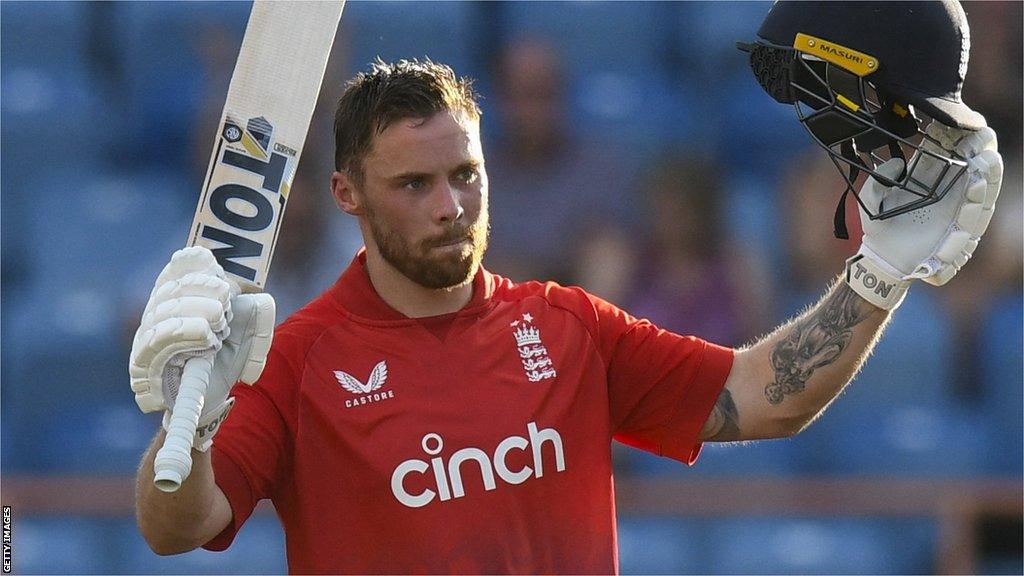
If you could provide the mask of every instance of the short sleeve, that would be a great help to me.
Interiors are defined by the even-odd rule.
[[[260,500],[272,497],[289,465],[292,443],[287,415],[294,400],[297,383],[295,379],[294,362],[282,349],[287,349],[287,342],[275,342],[269,354],[266,367],[258,382],[251,386],[239,383],[231,390],[236,403],[215,438],[211,456],[216,483],[228,499],[233,513],[232,522],[219,534],[202,547],[216,551],[226,549]]]
[[[694,336],[683,336],[657,327],[647,320],[635,318],[606,301],[590,296],[597,315],[598,329],[598,344],[607,364],[609,404],[613,433],[619,442],[690,464],[696,459],[701,446],[698,437],[730,372],[735,350],[713,344]]]

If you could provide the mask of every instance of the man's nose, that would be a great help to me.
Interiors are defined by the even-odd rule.
[[[449,183],[445,183],[438,187],[434,204],[434,216],[436,221],[444,223],[457,221],[464,215],[464,209],[461,204],[461,193],[458,189],[453,187]]]

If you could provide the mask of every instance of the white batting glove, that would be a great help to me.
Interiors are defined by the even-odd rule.
[[[221,348],[221,341],[228,335],[231,316],[230,298],[238,290],[227,281],[223,270],[209,250],[201,247],[190,247],[175,252],[156,280],[134,340],[129,362],[129,373],[137,404],[144,413],[172,408],[179,386],[182,369],[188,359],[198,356],[215,354]]]
[[[239,288],[226,278],[223,270],[207,248],[193,247],[177,251],[158,278],[134,340],[129,363],[129,373],[137,404],[143,412],[173,409],[185,363],[193,357],[216,354],[214,366],[194,444],[197,449],[207,450],[214,434],[234,403],[227,398],[231,386],[241,378],[253,383],[259,376],[268,350],[274,322],[274,303],[270,295],[253,295],[235,296]],[[164,424],[166,429],[169,415],[165,413]]]
[[[193,442],[193,448],[204,452],[211,446],[214,436],[234,405],[234,398],[228,398],[231,388],[239,381],[249,384],[255,383],[262,373],[272,341],[275,318],[275,302],[271,295],[263,293],[238,295],[231,300],[233,318],[229,325],[229,333],[216,355],[204,403]],[[163,421],[164,430],[169,428],[171,411],[165,411]]]
[[[863,298],[882,309],[894,309],[901,303],[911,282],[917,278],[937,286],[947,283],[971,257],[992,218],[1002,179],[1003,165],[994,131],[987,127],[974,131],[951,128],[934,121],[925,129],[941,146],[926,139],[921,147],[946,155],[952,152],[966,160],[968,169],[958,176],[955,167],[949,170],[944,179],[955,180],[942,200],[926,207],[883,220],[873,220],[860,208],[864,236],[859,252],[847,261],[846,282]],[[881,205],[897,205],[918,197],[903,189],[887,187],[870,177],[860,192],[860,199],[874,211]],[[941,176],[946,163],[921,152],[912,177],[929,186]],[[903,171],[904,161],[892,158],[876,169],[885,176],[894,179]],[[950,182],[942,181],[939,189],[945,188]]]

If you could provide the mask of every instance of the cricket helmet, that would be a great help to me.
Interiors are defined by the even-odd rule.
[[[794,105],[799,119],[817,143],[827,151],[848,184],[835,213],[835,235],[848,238],[844,216],[845,197],[851,192],[871,219],[885,219],[935,203],[941,199],[957,178],[945,178],[950,170],[966,171],[965,160],[937,145],[921,147],[927,136],[922,128],[930,119],[965,130],[985,127],[985,118],[962,102],[961,90],[967,69],[970,41],[965,13],[957,0],[925,1],[815,2],[780,0],[774,3],[758,31],[755,43],[736,43],[739,48],[749,53],[751,67],[760,85],[778,102]],[[884,184],[908,190],[910,200],[891,206],[867,207],[857,194],[855,181],[862,170]],[[914,168],[925,155],[946,163],[946,169],[933,183],[914,179]],[[908,151],[913,157],[895,180],[876,171],[877,166],[893,157],[907,161]]]

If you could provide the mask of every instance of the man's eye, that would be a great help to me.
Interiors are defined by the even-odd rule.
[[[467,169],[462,171],[457,174],[457,178],[461,181],[467,183],[475,182],[479,175],[477,170],[473,169]]]
[[[425,188],[425,184],[424,180],[420,179],[415,179],[407,182],[404,185],[405,188],[411,190],[421,190]]]

